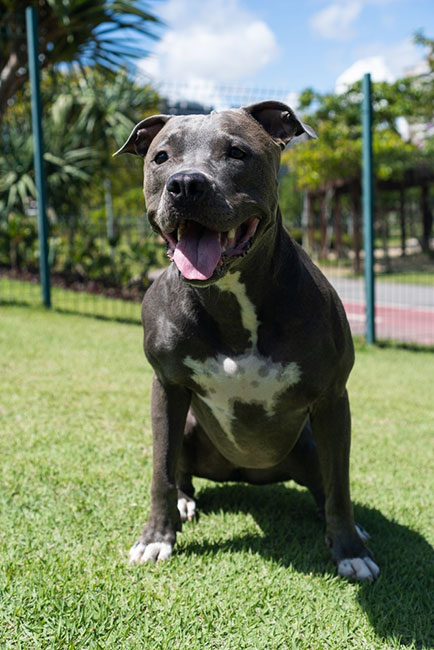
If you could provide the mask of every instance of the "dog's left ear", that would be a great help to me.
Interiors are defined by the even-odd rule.
[[[314,138],[318,137],[313,128],[305,124],[299,120],[292,109],[287,105],[277,101],[266,101],[247,106],[242,109],[258,121],[274,140],[284,149],[286,145],[292,138],[306,133],[309,137]]]
[[[113,157],[125,153],[130,153],[145,157],[148,149],[153,139],[164,126],[171,117],[170,115],[154,115],[143,120],[134,127],[129,137],[123,146],[113,154]]]

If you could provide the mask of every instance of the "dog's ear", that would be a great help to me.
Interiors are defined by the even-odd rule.
[[[124,153],[130,153],[145,157],[149,147],[153,139],[164,126],[171,117],[170,115],[154,115],[143,120],[134,127],[129,137],[123,146],[112,155],[117,156]]]
[[[251,115],[254,119],[258,121],[269,134],[283,149],[292,138],[306,133],[309,137],[314,138],[318,137],[313,128],[305,124],[299,120],[292,109],[285,104],[277,101],[266,101],[247,106],[242,109]]]

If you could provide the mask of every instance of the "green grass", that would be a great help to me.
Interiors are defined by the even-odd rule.
[[[417,271],[410,270],[406,271],[396,271],[389,273],[378,273],[376,276],[377,279],[382,281],[421,285],[434,287],[434,270],[430,271]]]
[[[434,357],[430,352],[360,348],[350,386],[353,415],[352,488],[356,517],[372,534],[371,547],[382,571],[376,584],[354,584],[336,577],[309,494],[292,484],[263,487],[223,485],[196,479],[201,516],[198,522],[185,526],[172,560],[157,566],[128,566],[128,548],[137,538],[147,509],[151,464],[151,437],[149,419],[150,370],[142,356],[140,327],[28,308],[2,306],[0,317],[0,543],[0,649],[221,650],[289,650],[433,648],[433,581],[432,452]]]
[[[140,323],[140,303],[114,298],[110,298],[103,295],[75,291],[52,286],[51,291],[52,306],[56,310],[124,321]],[[40,284],[6,277],[0,277],[0,301],[5,304],[10,303],[18,303],[38,306],[42,304],[41,289]]]

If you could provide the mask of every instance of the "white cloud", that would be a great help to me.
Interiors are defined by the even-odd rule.
[[[347,87],[359,80],[367,73],[371,73],[371,79],[375,82],[386,81],[390,82],[394,81],[394,77],[387,65],[383,57],[379,56],[358,60],[343,72],[336,80],[336,92],[339,93],[345,92]]]
[[[205,107],[211,108],[218,111],[225,110],[232,107],[233,103],[231,95],[224,92],[224,87],[218,85],[212,80],[207,80],[200,78],[195,78],[191,77],[187,82],[181,82],[177,84],[173,82],[161,82],[155,84],[162,96],[169,98],[173,102],[197,102]]]
[[[401,77],[406,75],[411,69],[420,64],[421,60],[421,51],[410,38],[390,46],[386,46],[382,44],[371,44],[358,49],[357,53],[360,57],[337,78],[335,90],[339,93],[344,92],[347,86],[361,79],[365,73],[370,73],[372,80],[376,82],[385,81],[390,83]]]
[[[323,38],[335,40],[346,40],[350,38],[354,35],[354,31],[353,27],[354,23],[359,16],[362,9],[362,3],[358,0],[349,0],[345,2],[336,2],[329,5],[323,9],[312,15],[309,22],[313,31]]]
[[[153,56],[139,62],[139,69],[154,80],[172,83],[197,84],[221,83],[235,83],[251,76],[277,57],[278,51],[276,39],[268,25],[243,8],[238,0],[170,0],[165,6],[163,18],[169,27],[155,47]]]
[[[415,45],[412,38],[408,38],[389,47],[382,48],[382,53],[391,71],[395,78],[398,78],[408,73],[410,69],[419,64],[423,56],[423,52],[419,46]]]
[[[283,98],[283,102],[290,106],[293,110],[297,111],[299,99],[299,93],[298,93],[294,91],[289,93]]]

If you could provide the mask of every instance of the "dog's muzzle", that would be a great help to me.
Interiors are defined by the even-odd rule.
[[[218,267],[222,266],[232,258],[243,256],[247,253],[253,242],[260,220],[254,216],[246,220],[239,226],[223,232],[215,231],[193,220],[185,219],[180,221],[177,228],[170,232],[162,232],[167,244],[168,257],[173,261],[184,278],[193,281],[204,281],[210,279]]]

